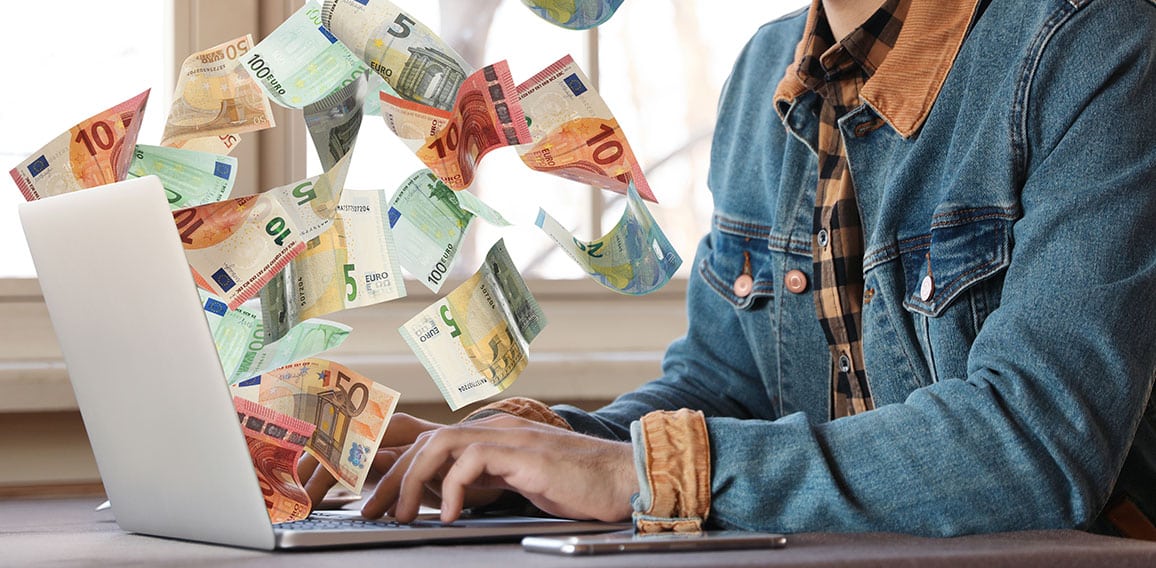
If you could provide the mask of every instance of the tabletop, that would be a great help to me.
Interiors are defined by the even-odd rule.
[[[437,545],[303,552],[263,552],[124,533],[116,524],[111,511],[93,511],[102,498],[56,499],[0,501],[0,566],[72,566],[101,565],[184,566],[203,563],[218,566],[377,566],[385,564],[423,568],[441,566],[547,567],[610,566],[712,567],[729,566],[909,566],[930,567],[1073,566],[1156,567],[1156,543],[1115,538],[1071,530],[1028,531],[947,538],[927,538],[888,533],[843,534],[813,533],[789,535],[786,549],[651,553],[577,557],[553,556],[523,551],[517,543]]]

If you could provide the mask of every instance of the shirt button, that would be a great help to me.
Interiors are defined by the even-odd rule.
[[[751,292],[753,288],[753,280],[751,276],[747,274],[742,274],[737,277],[733,285],[733,290],[736,295],[743,298],[747,297]]]
[[[839,367],[841,372],[846,373],[850,371],[850,362],[848,357],[845,353],[839,356]]]
[[[788,272],[785,276],[785,285],[788,291],[797,294],[802,293],[807,287],[807,277],[801,270],[793,269]]]
[[[932,276],[929,274],[921,281],[920,292],[920,297],[922,301],[929,301],[934,293],[934,284]]]
[[[828,244],[828,233],[826,229],[820,229],[817,234],[817,241],[820,246],[825,248]]]

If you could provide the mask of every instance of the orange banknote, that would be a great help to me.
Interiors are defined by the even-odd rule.
[[[451,120],[435,135],[426,138],[424,145],[416,151],[418,156],[450,189],[459,190],[469,187],[474,179],[478,161],[487,153],[499,147],[529,143],[531,138],[506,61],[501,61],[471,74],[460,87]]]
[[[522,159],[531,169],[551,173],[572,180],[626,194],[629,182],[633,181],[640,197],[652,202],[656,201],[625,135],[609,108],[580,68],[568,54],[516,88],[533,142],[517,148]]]
[[[272,410],[244,398],[234,397],[234,403],[255,469],[259,485],[272,523],[281,523],[305,519],[309,515],[312,503],[297,473],[296,465],[316,427],[310,423]]]
[[[132,160],[143,113],[150,91],[146,90],[135,97],[103,111],[79,123],[50,142],[12,170],[10,174],[27,201],[32,201],[47,196],[61,194],[121,181],[125,179]]]

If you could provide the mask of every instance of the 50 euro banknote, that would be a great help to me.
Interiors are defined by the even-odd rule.
[[[305,519],[309,515],[312,503],[298,476],[296,465],[304,450],[306,444],[317,428],[314,424],[274,411],[244,398],[234,397],[234,403],[271,523],[280,523]]]
[[[293,363],[233,385],[233,394],[256,402],[277,412],[295,417],[317,426],[305,449],[317,459],[341,484],[354,493],[360,493],[372,462],[401,394],[336,362],[314,358]]]
[[[503,241],[499,240],[490,250],[481,269],[460,286],[401,326],[398,331],[432,377],[451,409],[455,410],[502,392],[512,384],[528,364],[529,344],[546,325],[546,317],[509,257]]]
[[[127,176],[150,90],[146,91],[113,107],[100,112],[75,125],[68,131],[58,136],[10,171],[10,175],[26,200],[31,201],[45,197],[122,181]]]
[[[239,134],[274,127],[275,123],[269,100],[255,79],[240,66],[241,59],[252,49],[253,41],[250,33],[195,53],[186,58],[182,63],[162,138],[163,146],[228,155],[240,140]]]

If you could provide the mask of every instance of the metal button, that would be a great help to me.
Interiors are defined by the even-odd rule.
[[[839,356],[839,368],[841,372],[846,373],[850,371],[850,362],[848,357],[845,353]]]
[[[921,281],[920,292],[920,297],[922,301],[929,301],[934,293],[934,284],[932,276],[929,274]]]
[[[742,274],[737,277],[733,285],[733,291],[737,296],[745,298],[750,294],[753,288],[753,278],[747,274]]]
[[[820,246],[825,248],[828,244],[828,233],[825,228],[819,230],[817,234],[817,241]]]
[[[799,294],[805,291],[807,287],[807,277],[801,270],[793,269],[788,272],[785,276],[784,282],[787,290],[795,294]]]

